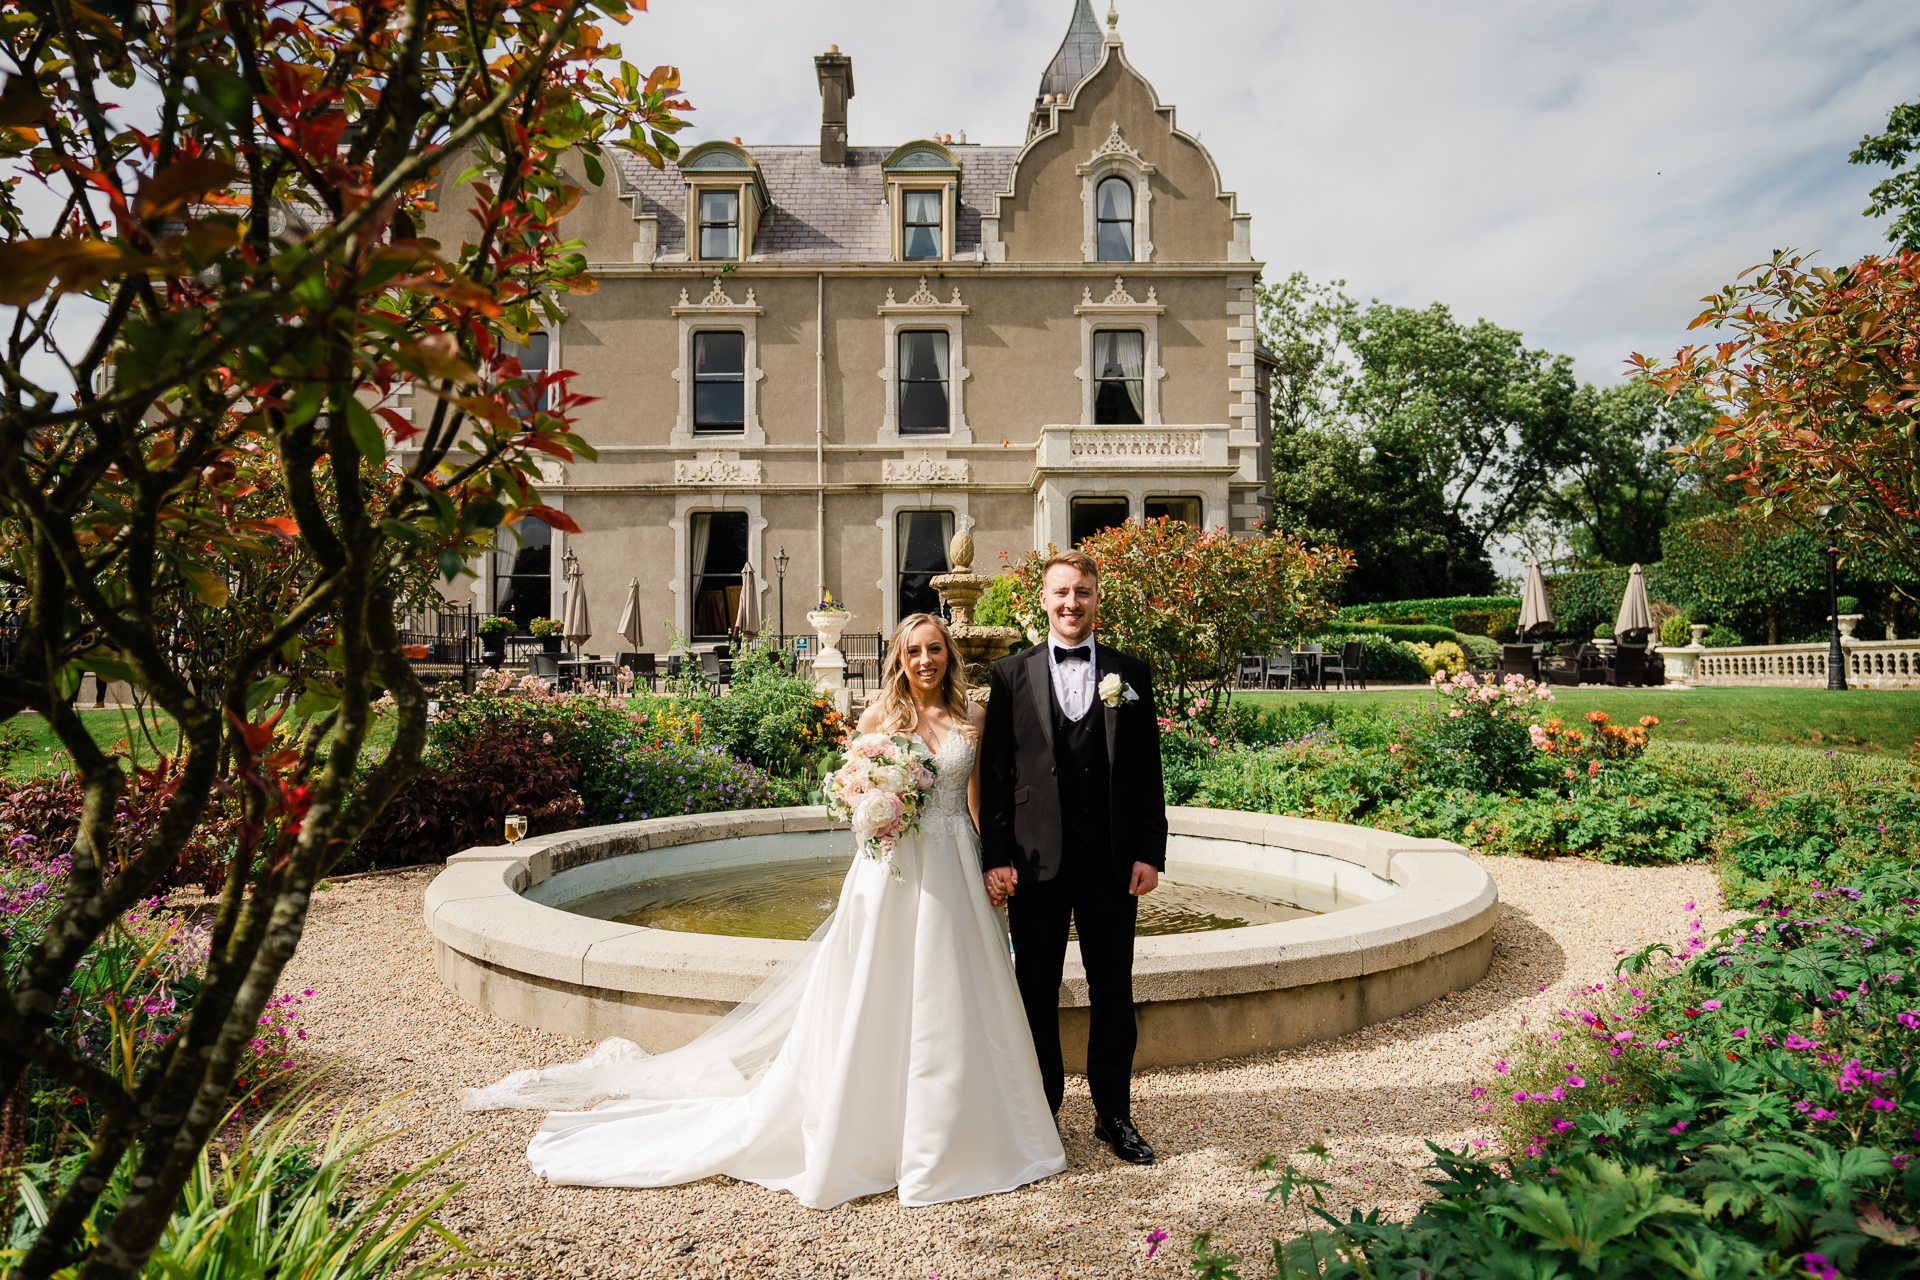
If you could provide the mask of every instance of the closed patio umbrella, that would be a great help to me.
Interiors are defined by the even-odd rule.
[[[630,584],[617,631],[628,643],[630,649],[637,651],[642,641],[642,624],[637,577],[630,580]]]
[[[1652,631],[1653,625],[1645,582],[1641,566],[1636,564],[1631,566],[1628,583],[1614,627],[1614,635],[1618,638],[1632,632]]]
[[[1535,627],[1551,625],[1554,620],[1548,599],[1543,576],[1536,560],[1530,558],[1518,625],[1522,638]]]
[[[736,630],[743,635],[757,635],[762,628],[762,622],[758,588],[755,571],[749,561],[742,569],[741,597],[735,623]]]
[[[575,561],[569,565],[567,571],[567,593],[564,611],[562,634],[565,641],[577,649],[591,637],[592,631],[584,588],[583,572]]]

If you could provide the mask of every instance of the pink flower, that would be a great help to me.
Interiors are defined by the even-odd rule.
[[[1600,770],[1600,763],[1597,759],[1589,762],[1587,773],[1590,778],[1597,775]]]
[[[1168,1238],[1167,1233],[1163,1230],[1157,1228],[1150,1232],[1147,1238],[1148,1243],[1147,1258],[1152,1259],[1160,1244]]]
[[[1895,1109],[1896,1104],[1889,1100],[1878,1097],[1869,1098],[1868,1105],[1870,1109],[1891,1111]]]
[[[1704,1001],[1700,1007],[1704,1010],[1716,1010],[1722,1007],[1723,1002],[1717,999]]]
[[[1802,1037],[1798,1032],[1791,1032],[1785,1039],[1784,1046],[1793,1050],[1805,1050],[1817,1047],[1818,1041]]]

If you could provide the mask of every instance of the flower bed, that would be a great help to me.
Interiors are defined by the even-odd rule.
[[[1730,903],[1748,914],[1712,938],[1694,917],[1685,943],[1638,952],[1494,1065],[1499,1076],[1470,1091],[1495,1134],[1453,1151],[1431,1144],[1437,1196],[1405,1224],[1370,1215],[1338,1223],[1314,1200],[1323,1184],[1311,1160],[1279,1166],[1275,1194],[1286,1202],[1303,1195],[1325,1225],[1275,1244],[1274,1276],[1509,1276],[1891,1276],[1912,1271],[1920,1233],[1920,1022],[1920,875],[1910,857],[1920,829],[1920,796],[1897,786],[1864,787],[1849,779],[1802,770],[1812,789],[1786,795],[1718,788],[1720,867]],[[1573,739],[1574,752],[1633,754],[1633,734],[1604,724]],[[1222,1277],[1238,1263],[1200,1238],[1194,1246],[1197,1271]],[[1577,731],[1541,722],[1557,756]]]

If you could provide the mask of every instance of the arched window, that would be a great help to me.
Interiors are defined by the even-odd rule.
[[[1101,180],[1096,192],[1097,248],[1099,261],[1134,261],[1134,191],[1131,181],[1120,175]]]

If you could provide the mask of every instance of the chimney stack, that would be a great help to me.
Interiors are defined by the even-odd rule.
[[[838,45],[829,45],[826,53],[815,58],[819,87],[822,98],[822,122],[820,140],[820,159],[822,164],[845,165],[847,157],[847,141],[848,101],[855,93],[850,57],[840,53]]]

